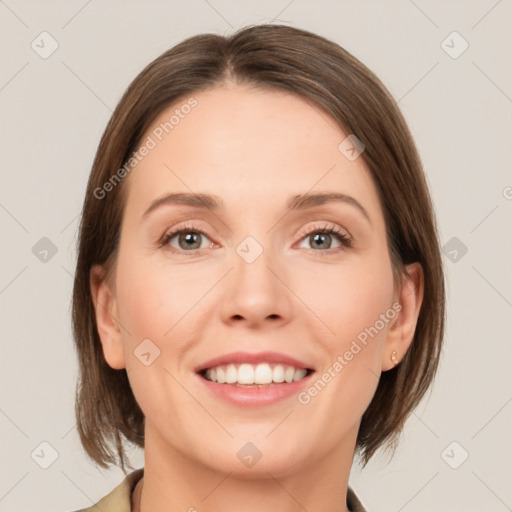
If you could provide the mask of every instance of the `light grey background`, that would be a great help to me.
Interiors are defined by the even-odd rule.
[[[57,511],[88,507],[125,478],[120,470],[100,471],[86,458],[77,439],[73,410],[77,367],[70,329],[70,305],[78,218],[94,153],[110,114],[128,84],[147,63],[184,38],[206,31],[227,35],[248,23],[279,22],[310,30],[336,41],[369,66],[394,94],[410,126],[422,157],[438,216],[448,278],[448,324],[441,368],[433,390],[407,423],[399,450],[390,464],[384,456],[376,457],[362,473],[354,466],[350,482],[370,512],[512,511],[511,375],[512,273],[512,175],[511,170],[512,112],[511,32],[512,4],[511,0],[445,1],[408,0],[347,2],[298,0],[237,2],[228,0],[158,1],[119,1],[81,0],[50,2],[0,0],[0,120],[2,186],[0,192],[1,258],[0,273],[1,341],[0,425],[2,444],[0,471],[0,511]],[[51,49],[51,37],[59,46],[47,59],[39,55]],[[57,253],[45,252],[45,236],[55,245]],[[134,451],[133,464],[143,466],[142,452]],[[46,470],[40,466],[51,463],[53,450],[59,455]],[[466,40],[470,47],[455,59]]]

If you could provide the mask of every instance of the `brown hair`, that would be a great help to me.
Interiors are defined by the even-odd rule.
[[[116,260],[126,187],[123,179],[101,200],[96,193],[130,157],[153,121],[161,111],[186,96],[228,82],[285,90],[312,102],[329,114],[347,134],[355,134],[366,146],[362,155],[377,188],[385,218],[389,249],[395,282],[401,284],[406,263],[420,262],[424,273],[424,295],[412,344],[399,365],[382,374],[376,392],[361,421],[355,451],[362,456],[363,467],[380,446],[395,447],[405,421],[429,388],[438,367],[445,324],[445,292],[443,271],[434,212],[420,160],[407,125],[394,100],[376,76],[360,62],[337,44],[308,31],[281,25],[257,25],[243,28],[229,37],[207,34],[191,37],[164,53],[148,65],[132,82],[119,102],[103,134],[92,166],[83,207],[78,244],[78,258],[73,291],[73,330],[79,361],[79,380],[77,384],[75,409],[79,436],[88,455],[102,467],[118,463],[125,473],[125,456],[122,437],[140,447],[144,447],[144,416],[132,392],[125,370],[114,370],[106,363],[98,334],[90,287],[89,273],[93,264],[102,264],[110,272]],[[118,462],[111,446],[112,441],[116,446]]]

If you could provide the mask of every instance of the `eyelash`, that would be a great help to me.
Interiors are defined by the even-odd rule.
[[[341,231],[338,227],[334,226],[325,225],[322,229],[317,226],[301,231],[299,235],[301,241],[309,235],[316,233],[335,235],[342,247],[347,249],[353,246],[353,239]],[[187,225],[171,231],[165,234],[158,243],[158,246],[162,248],[168,245],[169,242],[177,235],[184,233],[197,233],[209,238],[207,234],[201,229],[191,225]],[[308,249],[323,256],[339,252],[341,250],[340,246],[335,248],[324,250],[320,250]],[[197,249],[190,251],[182,251],[172,248],[171,250],[173,253],[182,255],[194,253]]]

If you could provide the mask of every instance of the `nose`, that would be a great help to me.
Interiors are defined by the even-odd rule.
[[[272,255],[270,249],[264,249],[261,255],[254,261],[249,263],[237,254],[234,255],[234,267],[225,283],[224,294],[221,312],[223,322],[235,325],[239,324],[251,328],[270,326],[274,328],[288,323],[291,317],[292,306],[290,289],[286,286],[286,279],[276,260]]]

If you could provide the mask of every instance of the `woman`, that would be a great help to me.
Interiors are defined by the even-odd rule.
[[[76,406],[79,436],[88,455],[103,468],[118,463],[126,475],[123,439],[144,448],[145,466],[134,471],[97,506],[103,510],[148,512],[153,510],[294,511],[365,511],[347,481],[355,454],[366,464],[380,447],[394,448],[405,421],[430,386],[438,366],[444,329],[444,279],[433,208],[419,158],[408,128],[393,99],[372,72],[336,44],[309,32],[282,25],[249,26],[229,37],[207,34],[190,38],[158,57],[133,81],[119,103],[102,137],[90,176],[82,216],[74,291],[73,323],[80,367]]]

